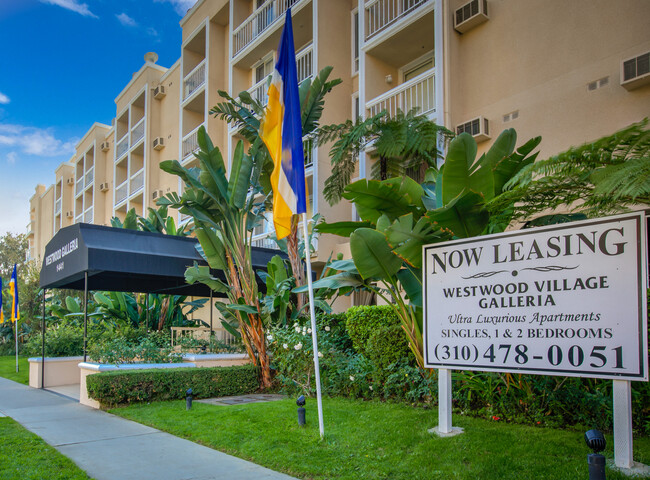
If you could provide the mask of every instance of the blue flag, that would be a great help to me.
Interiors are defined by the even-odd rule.
[[[10,293],[12,296],[11,321],[15,322],[20,319],[19,304],[18,292],[17,273],[17,267],[15,263],[11,278],[9,284],[10,289]]]

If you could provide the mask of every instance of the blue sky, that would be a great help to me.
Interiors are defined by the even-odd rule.
[[[181,32],[179,21],[196,0],[0,0],[0,188],[3,198],[0,208],[0,236],[7,232],[24,233],[28,222],[29,200],[39,182],[48,186],[54,182],[54,170],[60,163],[70,160],[77,142],[95,122],[109,124],[116,113],[114,99],[144,62],[143,55],[152,50],[159,55],[158,65],[170,67],[180,56]]]

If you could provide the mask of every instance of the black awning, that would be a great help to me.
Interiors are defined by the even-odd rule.
[[[61,229],[46,246],[40,277],[40,288],[60,288],[84,290],[84,276],[88,271],[88,290],[97,290],[146,293],[164,293],[207,297],[211,295],[209,288],[202,284],[187,285],[184,276],[186,268],[194,264],[207,265],[196,249],[198,241],[193,238],[175,236],[81,223]],[[278,250],[253,247],[252,252],[254,270],[266,269],[268,261],[276,254],[285,255]],[[212,274],[224,279],[222,272],[216,272]]]

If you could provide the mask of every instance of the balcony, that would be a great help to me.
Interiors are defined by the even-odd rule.
[[[205,66],[206,62],[205,59],[200,63],[184,78],[183,85],[183,100],[188,98],[196,91],[205,84]]]
[[[367,0],[365,7],[365,39],[367,41],[408,15],[422,5],[429,3],[433,3],[433,0]]]
[[[80,194],[83,191],[84,187],[84,177],[82,177],[76,180],[75,191],[75,196]]]
[[[127,197],[128,191],[128,180],[126,180],[120,184],[115,190],[115,205],[117,205],[124,201]]]
[[[144,119],[143,117],[136,125],[132,130],[131,135],[131,145],[136,145],[137,142],[144,137],[145,130],[145,126]]]
[[[398,109],[406,113],[412,109],[417,107],[417,113],[426,115],[435,112],[435,76],[433,70],[429,70],[366,103],[366,108],[369,116],[374,116],[385,109],[392,118],[396,114]]]
[[[92,167],[86,172],[85,176],[84,185],[86,187],[92,185],[94,177],[94,167]]]
[[[82,223],[84,218],[83,212],[75,217],[75,223]]]
[[[233,33],[233,57],[237,55],[241,52],[280,18],[287,10],[301,0],[272,0],[265,3],[254,11],[242,24],[237,27]]]
[[[183,137],[182,144],[182,161],[186,160],[188,156],[189,157],[199,148],[198,141],[198,130],[203,125],[199,125],[187,135]]]
[[[58,198],[55,203],[55,210],[54,212],[55,216],[60,214],[62,210],[62,198]]]
[[[271,237],[275,235],[274,231],[268,232],[260,235],[256,235],[252,237],[251,242],[251,246],[255,247],[259,247],[273,249],[279,249],[279,248],[275,240],[274,241]]]
[[[90,207],[85,211],[84,216],[84,223],[92,223],[93,221],[93,211],[92,207]]]
[[[144,169],[141,169],[135,174],[131,177],[129,184],[129,196],[130,196],[143,189],[144,183]]]
[[[128,151],[129,147],[129,139],[128,135],[124,135],[123,137],[118,143],[116,147],[116,160],[118,160]]]

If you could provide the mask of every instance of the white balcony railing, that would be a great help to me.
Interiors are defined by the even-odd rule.
[[[60,198],[56,200],[55,205],[55,215],[57,215],[61,213],[62,209],[62,199]]]
[[[304,80],[312,76],[313,74],[313,49],[311,44],[300,51],[296,55],[297,78],[299,84]]]
[[[123,182],[118,186],[117,187],[115,191],[115,205],[119,204],[127,198],[128,190],[128,180],[127,180]]]
[[[133,195],[142,189],[144,185],[144,169],[140,169],[136,174],[131,177],[129,184],[129,196]]]
[[[277,243],[270,237],[276,234],[273,232],[268,232],[263,234],[253,236],[251,240],[251,246],[256,247],[260,247],[272,249],[279,249]]]
[[[365,36],[366,40],[371,38],[410,13],[422,5],[428,3],[432,3],[434,0],[367,0],[365,7]]]
[[[198,141],[198,130],[201,125],[197,127],[184,137],[182,141],[182,159],[184,160],[191,155],[195,151],[199,148]]]
[[[313,138],[305,137],[304,136],[303,140],[304,164],[306,169],[313,166],[314,150],[314,142]]]
[[[79,194],[83,191],[84,187],[84,177],[82,177],[76,180],[75,191],[75,196]]]
[[[416,107],[418,114],[427,114],[435,111],[435,78],[433,70],[429,70],[408,81],[396,87],[368,102],[366,105],[368,116],[374,116],[385,109],[392,118],[396,113],[398,109],[406,113]]]
[[[116,147],[116,159],[119,159],[128,151],[129,147],[129,136],[125,135],[118,143]]]
[[[145,129],[144,117],[133,127],[131,134],[131,145],[135,145],[138,141],[144,137]]]
[[[256,38],[264,32],[279,18],[285,13],[287,9],[300,1],[298,0],[271,0],[266,2],[260,7],[255,10],[242,24],[237,27],[233,33],[233,57],[238,54]]]
[[[84,218],[83,212],[75,217],[75,223],[82,223]]]
[[[185,76],[183,86],[183,100],[187,99],[191,95],[199,88],[205,83],[205,59],[195,67],[189,74]]]
[[[87,209],[84,214],[84,223],[92,223],[93,221],[93,208],[91,207]]]
[[[90,167],[92,168],[85,174],[84,186],[86,187],[90,186],[93,182],[94,176],[94,167]]]

